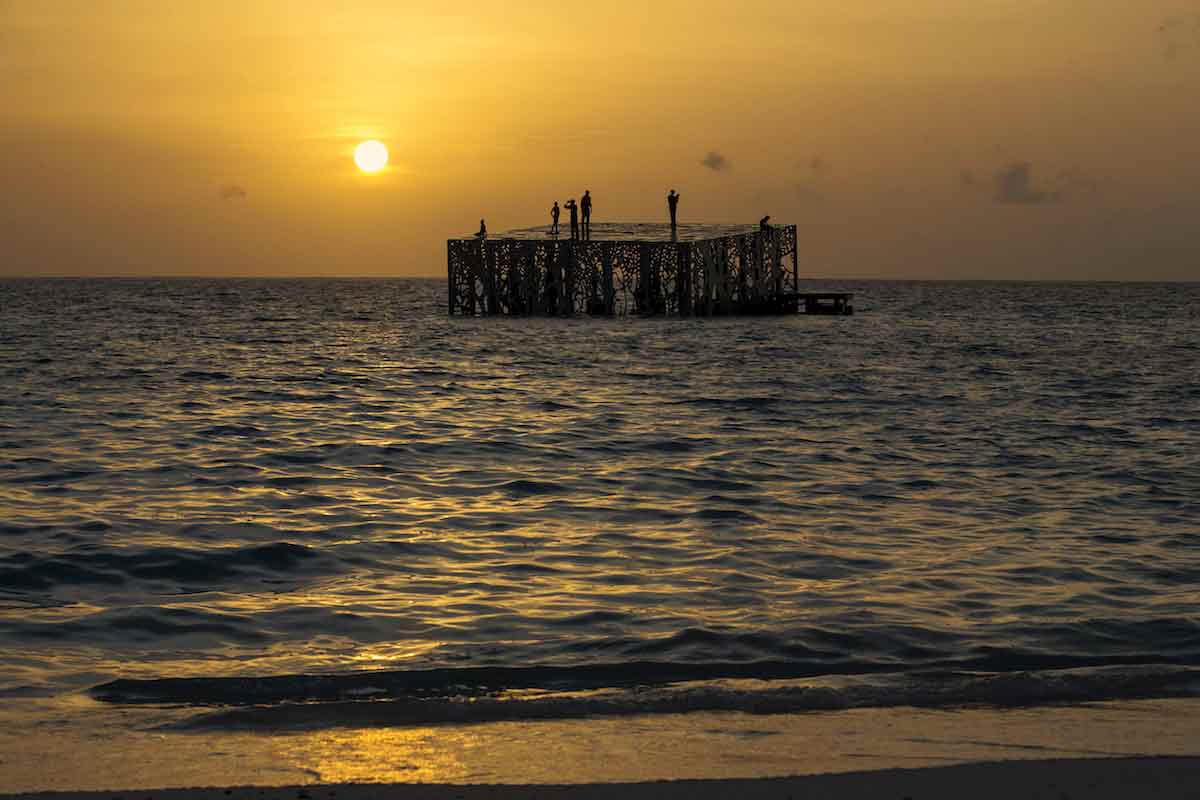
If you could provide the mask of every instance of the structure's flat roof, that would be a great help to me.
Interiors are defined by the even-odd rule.
[[[684,242],[699,241],[757,233],[759,224],[709,224],[691,223],[679,224],[673,237],[670,225],[665,223],[595,222],[590,225],[590,241],[655,242],[679,241]],[[522,241],[555,240],[568,240],[570,236],[569,216],[564,212],[560,225],[560,232],[556,237],[550,234],[550,225],[488,233],[489,240],[518,240]],[[460,238],[473,239],[473,234]]]

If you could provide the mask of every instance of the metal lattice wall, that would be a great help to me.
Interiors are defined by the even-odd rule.
[[[577,314],[707,316],[729,314],[781,313],[795,310],[798,282],[796,226],[782,225],[743,234],[688,241],[601,241],[558,239],[453,239],[448,241],[449,313],[472,316],[503,315],[536,315],[567,316]]]

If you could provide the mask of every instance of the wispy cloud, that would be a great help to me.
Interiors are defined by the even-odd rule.
[[[220,198],[228,201],[245,199],[247,196],[247,192],[242,186],[235,184],[230,184],[221,187],[219,194]]]
[[[1031,162],[1018,161],[1001,168],[994,174],[995,202],[1009,204],[1037,205],[1055,202],[1059,199],[1059,193],[1040,190],[1033,186],[1033,166]]]
[[[728,159],[719,152],[714,150],[708,152],[704,159],[700,160],[701,165],[713,171],[718,172],[727,170],[731,165]]]

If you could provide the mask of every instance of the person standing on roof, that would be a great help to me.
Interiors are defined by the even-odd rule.
[[[557,236],[559,233],[559,226],[560,208],[558,202],[554,201],[551,211],[552,223],[551,230],[551,234]]]
[[[672,229],[677,228],[677,208],[680,195],[673,189],[671,189],[667,197],[670,217],[670,224]]]
[[[579,237],[578,205],[572,197],[565,205],[570,215],[570,222],[571,236],[572,240],[577,240]]]
[[[583,238],[590,239],[590,219],[592,208],[592,201],[589,190],[585,190],[581,200],[582,223],[583,231]]]

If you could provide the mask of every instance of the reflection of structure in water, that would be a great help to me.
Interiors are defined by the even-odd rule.
[[[635,314],[697,316],[796,313],[800,308],[821,313],[826,306],[799,292],[796,226],[792,225],[683,225],[596,223],[586,241],[559,239],[548,226],[510,231],[483,240],[471,238],[450,239],[448,245],[449,313],[476,315],[510,315]],[[834,304],[839,313],[849,313],[848,294]]]

